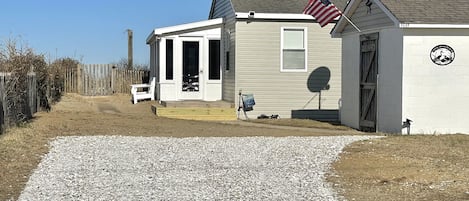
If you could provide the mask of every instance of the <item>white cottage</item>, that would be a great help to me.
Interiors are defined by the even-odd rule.
[[[346,8],[345,13],[360,30],[356,30],[346,19],[341,18],[332,32],[333,37],[342,38],[342,89],[341,122],[346,125],[366,131],[374,131],[394,133],[408,133],[403,121],[410,120],[410,132],[415,134],[454,133],[469,133],[469,58],[469,1],[413,0],[351,0]]]
[[[248,113],[249,117],[254,118],[262,114],[268,115],[277,114],[282,118],[289,118],[293,117],[304,118],[312,117],[318,119],[333,120],[337,118],[341,91],[341,40],[330,38],[330,31],[335,24],[333,22],[322,29],[312,16],[301,14],[307,3],[305,0],[295,0],[287,2],[280,0],[253,1],[249,0],[213,0],[208,20],[179,26],[155,29],[146,41],[151,47],[151,72],[158,77],[157,100],[166,101],[200,100],[207,101],[222,100],[238,105],[240,92],[244,94],[253,94],[256,104],[253,111]],[[345,0],[334,1],[338,7],[345,7]],[[319,116],[313,117],[320,110]]]
[[[151,60],[151,75],[157,78],[156,95],[156,100],[165,101],[199,100],[210,101],[221,100],[221,81],[220,58],[220,39],[221,27],[223,19],[220,18],[205,21],[155,29],[148,38],[147,42],[150,46]]]

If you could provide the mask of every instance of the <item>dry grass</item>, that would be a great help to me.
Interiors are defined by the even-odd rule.
[[[334,166],[336,176],[331,176],[330,179],[344,189],[344,193],[349,200],[469,200],[469,135],[457,135],[425,136],[395,136],[367,142],[358,142],[346,148],[340,159]]]
[[[48,141],[42,136],[38,136],[33,128],[26,126],[27,127],[15,128],[10,130],[5,134],[0,137],[0,184],[0,200],[5,200],[14,198],[18,195],[18,191],[23,188],[24,184],[28,180],[31,170],[35,168],[40,159],[40,156],[49,149],[45,145]]]
[[[250,122],[266,124],[274,125],[289,126],[295,127],[312,128],[324,129],[335,130],[347,131],[351,131],[352,129],[348,127],[335,125],[328,123],[311,120],[305,119],[252,119],[254,120],[249,120]]]
[[[309,130],[295,130],[293,134],[291,130],[275,129],[266,127],[254,127],[232,124],[178,120],[162,118],[158,118],[150,112],[151,102],[147,101],[133,105],[130,101],[130,96],[124,95],[119,95],[108,97],[83,97],[76,95],[68,94],[48,113],[44,112],[38,113],[33,121],[20,128],[15,128],[0,136],[0,185],[0,200],[16,199],[19,195],[33,170],[41,160],[41,156],[47,153],[49,141],[58,136],[112,135],[141,136],[184,137],[191,137],[195,136],[204,137],[279,136],[312,136],[323,135],[322,133]]]
[[[47,143],[56,136],[87,135],[162,136],[166,137],[217,136],[225,137],[230,136],[311,136],[324,135],[324,133],[306,129],[292,130],[264,127],[252,127],[240,125],[166,119],[154,117],[150,109],[150,102],[143,102],[133,106],[130,102],[130,97],[125,95],[106,97],[87,98],[75,95],[68,95],[48,113],[38,113],[32,122],[20,128],[13,129],[0,137],[0,200],[14,199],[18,197],[30,175],[48,149]],[[469,136],[463,135],[452,135],[450,136],[405,136],[389,137],[371,141],[355,143],[346,148],[339,161],[333,165],[336,176],[330,175],[329,180],[337,184],[338,189],[344,189],[343,194],[350,200],[469,200],[467,193],[469,189]],[[306,120],[260,120],[266,123],[331,129],[338,129],[336,133],[346,133],[345,128]],[[357,134],[352,129],[350,134]]]

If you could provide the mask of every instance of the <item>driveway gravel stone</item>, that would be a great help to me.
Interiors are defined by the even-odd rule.
[[[371,136],[300,137],[284,137],[278,138],[268,137],[208,138],[173,138],[151,137],[94,136],[92,137],[58,137],[50,143],[51,148],[30,178],[19,200],[344,200],[334,192],[331,184],[325,182],[325,175],[329,172],[331,163],[337,159],[340,152],[347,145],[355,141],[366,140],[377,137]]]

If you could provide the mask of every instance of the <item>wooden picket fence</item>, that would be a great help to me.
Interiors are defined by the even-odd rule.
[[[0,75],[0,134],[7,128],[25,120],[31,119],[34,113],[38,112],[39,104],[37,90],[37,77],[35,73],[28,73],[26,78],[27,84],[25,91],[19,91],[15,82],[15,76],[11,73],[5,73],[1,72]]]
[[[111,65],[77,65],[79,66],[65,67],[65,73],[63,79],[63,86],[61,77],[51,77],[49,81],[49,86],[47,94],[49,98],[63,92],[70,93],[77,93],[88,96],[102,96],[111,95],[115,93],[130,93],[130,84],[148,83],[149,79],[149,71],[145,70],[125,70],[116,68]],[[41,102],[38,92],[38,79],[36,73],[32,72],[27,74],[25,89],[18,89],[18,76],[8,72],[0,72],[0,134],[6,129],[26,120],[32,119],[34,113],[38,112],[41,106]],[[53,82],[61,82],[59,83],[52,83]]]
[[[130,85],[133,84],[147,83],[149,79],[149,70],[126,70],[117,68],[110,64],[90,64],[88,65],[79,65],[75,67],[70,67],[65,69],[64,84],[64,91],[67,93],[78,93],[87,96],[106,96],[118,93],[126,93],[130,94]]]

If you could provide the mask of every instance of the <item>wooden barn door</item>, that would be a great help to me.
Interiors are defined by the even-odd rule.
[[[367,132],[376,132],[377,108],[377,91],[378,69],[378,41],[379,37],[378,33],[373,33],[375,34],[363,35],[360,38],[361,44],[361,48],[360,81],[360,130]]]

